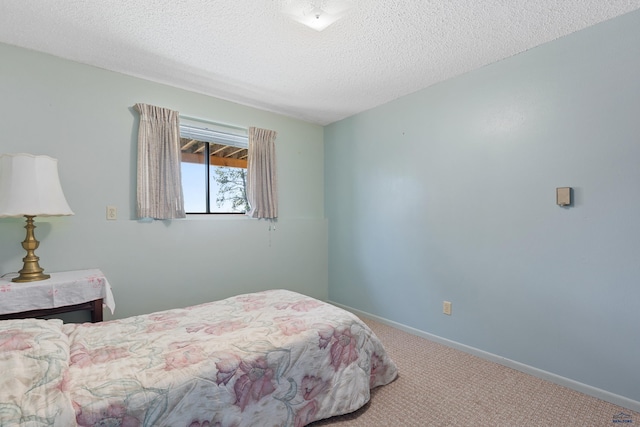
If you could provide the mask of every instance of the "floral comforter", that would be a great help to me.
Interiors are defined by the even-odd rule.
[[[397,375],[396,367],[373,332],[355,316],[339,308],[290,291],[275,290],[233,297],[221,301],[95,324],[63,324],[58,320],[27,319],[0,321],[0,426],[163,426],[180,427],[303,426],[316,420],[354,411],[369,401],[371,388],[391,382]]]

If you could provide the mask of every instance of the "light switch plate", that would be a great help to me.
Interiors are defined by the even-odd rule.
[[[556,189],[556,194],[557,204],[560,206],[570,206],[571,204],[571,187],[560,187]]]

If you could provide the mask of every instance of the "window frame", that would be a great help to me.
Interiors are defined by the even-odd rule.
[[[195,118],[181,115],[179,129],[180,135],[180,139],[191,139],[203,144],[204,148],[203,161],[205,169],[205,211],[190,212],[185,210],[186,215],[245,215],[246,211],[240,212],[212,212],[211,207],[211,177],[212,167],[236,167],[248,170],[248,166],[245,159],[245,166],[218,164],[212,164],[211,150],[212,144],[223,145],[227,147],[234,147],[248,150],[248,129],[237,126],[223,124],[208,120]],[[237,163],[238,159],[230,158],[226,158],[231,163]],[[181,163],[184,163],[182,159],[183,153],[181,144]],[[184,191],[184,181],[183,183],[183,193]]]

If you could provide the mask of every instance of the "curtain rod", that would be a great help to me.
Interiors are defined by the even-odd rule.
[[[210,120],[192,116],[187,115],[178,113],[180,114],[178,115],[183,118],[192,120],[211,124],[240,130],[248,131],[248,128],[246,127],[239,126],[226,123],[218,122]]]

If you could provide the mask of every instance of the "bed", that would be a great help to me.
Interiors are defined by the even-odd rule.
[[[304,426],[314,421],[351,412],[363,406],[370,399],[370,389],[393,381],[397,375],[397,368],[374,333],[356,316],[335,306],[287,290],[273,290],[238,296],[182,309],[175,309],[100,323],[64,324],[58,319],[5,320],[0,322],[0,426],[162,426],[181,427]]]

